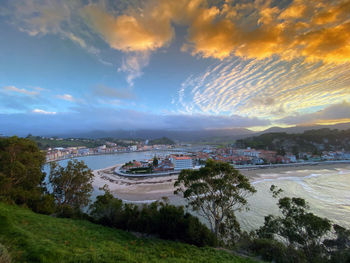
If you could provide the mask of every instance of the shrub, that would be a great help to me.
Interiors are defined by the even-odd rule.
[[[250,249],[253,254],[260,256],[263,260],[276,262],[277,263],[300,263],[307,262],[302,252],[299,251],[290,247],[287,247],[282,243],[275,240],[267,239],[256,239],[251,242]]]
[[[191,215],[187,213],[185,216],[186,224],[186,234],[184,240],[185,242],[199,246],[216,246],[218,241],[217,240],[212,232],[204,225],[200,222],[198,218]]]
[[[53,195],[49,194],[45,194],[36,200],[34,200],[29,203],[29,207],[31,207],[33,211],[37,213],[49,215],[54,213],[56,211],[56,207]]]
[[[11,258],[6,248],[0,243],[0,263],[9,263],[11,262]]]
[[[105,225],[129,231],[132,231],[159,236],[160,238],[172,240],[177,240],[200,246],[212,246],[216,245],[216,239],[214,234],[203,224],[196,217],[184,212],[184,208],[171,205],[166,202],[156,202],[139,207],[133,204],[127,204],[116,198],[104,187],[105,193],[104,195],[97,196],[96,200],[90,207],[91,214],[93,221]]]

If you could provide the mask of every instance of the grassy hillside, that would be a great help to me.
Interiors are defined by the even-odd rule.
[[[232,262],[243,263],[255,262],[251,260],[239,258],[223,251],[219,251],[211,248],[199,248],[190,245],[174,242],[155,239],[143,239],[137,238],[130,233],[93,224],[86,221],[66,219],[60,219],[34,213],[27,209],[6,205],[0,202],[0,243],[6,246],[11,254],[13,262]]]

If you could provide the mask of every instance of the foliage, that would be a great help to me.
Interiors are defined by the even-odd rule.
[[[36,144],[28,139],[19,138],[15,136],[8,138],[0,138],[0,200],[4,200],[18,204],[24,204],[39,212],[46,213],[51,213],[53,209],[53,203],[50,201],[51,197],[46,192],[46,188],[44,183],[45,175],[42,171],[42,168],[45,162],[45,157]]]
[[[151,145],[174,145],[175,143],[174,141],[166,137],[163,137],[161,138],[150,140],[148,144]]]
[[[156,156],[154,156],[153,161],[152,165],[153,163],[153,167],[157,167],[158,165],[158,160]]]
[[[69,147],[73,147],[84,146],[90,148],[94,148],[103,145],[107,144],[108,142],[115,143],[119,146],[126,147],[131,145],[136,144],[144,140],[139,139],[129,139],[127,140],[111,138],[97,138],[93,139],[83,138],[61,138],[55,137],[49,138],[38,136],[34,136],[30,134],[25,138],[32,140],[38,145],[40,149],[45,150],[49,148],[64,147],[64,148]]]
[[[176,189],[175,194],[182,193],[184,198],[186,199],[193,210],[198,211],[202,216],[208,220],[211,230],[219,240],[232,240],[240,231],[240,226],[235,216],[235,212],[247,207],[247,202],[246,197],[256,192],[256,191],[247,178],[227,163],[208,160],[205,166],[197,170],[182,170],[175,184]]]
[[[11,262],[11,258],[5,246],[3,246],[0,242],[0,263],[9,263]]]
[[[99,190],[104,190],[104,195],[101,195],[97,196],[95,201],[90,207],[90,215],[101,223],[101,224],[109,226],[114,226],[118,225],[123,212],[123,203],[122,201],[118,199],[113,197],[113,196],[110,192],[107,187],[107,185],[104,186],[104,187]]]
[[[57,137],[49,138],[44,138],[46,137],[28,135],[26,138],[36,142],[40,149],[45,150],[49,148],[62,147],[71,147],[84,146],[89,148],[93,148],[101,145],[105,143],[105,140],[97,139],[72,138],[58,139]]]
[[[332,263],[345,262],[350,262],[350,230],[344,228],[334,223],[333,227],[335,238],[333,239],[327,239],[323,242],[328,249],[331,255],[331,261]]]
[[[319,155],[321,150],[350,150],[350,129],[344,130],[333,130],[326,128],[322,129],[316,130],[309,130],[299,134],[277,133],[266,133],[261,135],[239,140],[236,141],[236,145],[243,148],[250,147],[259,149],[274,150],[282,153],[286,151],[291,152],[296,155],[301,152],[310,152]]]
[[[153,170],[152,167],[138,167],[136,168],[132,168],[126,171],[126,173],[133,174],[147,174],[152,173]]]
[[[253,253],[260,256],[265,261],[270,261],[278,263],[302,263],[307,262],[304,255],[299,251],[289,246],[289,248],[282,243],[275,240],[267,239],[254,239],[250,244],[248,249]]]
[[[265,224],[257,231],[257,235],[261,238],[273,239],[277,237],[283,238],[288,245],[292,247],[303,251],[309,262],[320,262],[322,257],[326,254],[325,246],[322,244],[326,236],[331,230],[331,223],[328,219],[319,217],[308,211],[309,207],[304,199],[295,197],[291,198],[287,197],[279,198],[278,205],[282,215],[278,216],[269,215],[265,217]],[[276,195],[276,187],[272,186],[271,190]]]
[[[141,207],[131,204],[124,204],[121,200],[114,198],[106,186],[102,189],[106,192],[104,195],[97,196],[96,200],[90,207],[91,215],[98,223],[109,226],[130,231],[135,231],[151,235],[156,235],[164,239],[178,240],[199,246],[203,246],[208,245],[212,246],[216,244],[215,236],[195,217],[187,213],[185,213],[183,207],[178,207],[168,204],[166,200],[159,202],[154,202],[150,204],[146,204]]]
[[[93,174],[91,170],[87,167],[83,161],[70,160],[66,167],[62,167],[54,162],[50,163],[50,171],[49,180],[53,195],[57,204],[59,210],[63,211],[65,209],[74,209],[79,210],[83,207],[88,205],[90,201],[90,197],[93,189],[92,184],[93,178]]]
[[[26,209],[11,206],[0,203],[0,242],[6,245],[12,257],[14,262],[106,262],[151,262],[155,263],[160,262],[183,263],[200,262],[211,263],[220,262],[251,263],[255,261],[238,257],[224,251],[216,250],[212,248],[201,248],[177,242],[160,240],[155,238],[137,238],[132,234],[119,230],[94,224],[87,221],[57,218],[36,214]]]

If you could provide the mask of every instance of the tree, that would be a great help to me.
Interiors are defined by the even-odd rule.
[[[92,217],[102,224],[110,226],[118,226],[121,215],[123,211],[123,203],[120,199],[114,198],[107,185],[105,185],[99,189],[104,191],[104,195],[98,195],[94,203],[90,207],[90,213]]]
[[[350,262],[350,230],[346,229],[341,226],[334,224],[333,227],[333,238],[335,235],[335,238],[331,239],[325,239],[324,243],[331,255],[331,259],[330,262],[338,263],[345,262]]]
[[[277,154],[283,156],[287,155],[286,154],[286,152],[284,148],[285,147],[280,147],[282,148],[278,149]]]
[[[175,184],[176,189],[175,194],[181,193],[193,210],[199,212],[202,216],[208,220],[212,232],[215,234],[216,238],[225,241],[229,238],[240,232],[240,227],[235,216],[235,212],[247,207],[247,202],[246,198],[250,195],[256,192],[256,191],[247,178],[227,163],[208,160],[205,166],[197,170],[182,170]]]
[[[156,156],[154,156],[153,161],[153,167],[157,167],[158,165],[158,160]]]
[[[91,170],[87,167],[83,161],[72,160],[74,161],[68,161],[67,167],[62,167],[53,161],[50,165],[50,172],[49,181],[51,185],[54,197],[59,209],[70,208],[79,210],[83,207],[88,205],[90,201],[90,197],[93,189],[92,183],[93,179],[93,174]]]
[[[20,138],[15,136],[10,138],[0,138],[0,198],[3,199],[10,200],[18,204],[26,204],[31,207],[32,207],[34,203],[40,200],[46,189],[44,183],[45,173],[42,172],[42,168],[45,163],[45,156],[34,142],[28,139]]]
[[[279,198],[278,205],[281,212],[282,216],[277,216],[269,215],[265,217],[265,223],[261,228],[257,230],[257,235],[261,238],[273,239],[276,237],[283,238],[287,243],[289,245],[297,249],[302,249],[310,262],[319,262],[320,258],[326,252],[323,243],[324,238],[331,231],[331,224],[329,220],[325,218],[321,218],[309,212],[308,213],[309,207],[304,199],[295,197],[292,198],[288,197]],[[272,185],[270,189],[273,193],[273,197],[277,197],[281,192],[281,190],[276,190],[276,186]]]

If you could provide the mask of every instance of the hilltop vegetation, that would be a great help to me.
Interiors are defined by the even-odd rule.
[[[180,207],[169,204],[165,200],[142,206],[123,202],[112,195],[105,185],[101,190],[105,193],[96,197],[96,201],[92,203],[90,198],[93,188],[91,184],[93,176],[90,169],[81,161],[69,161],[65,168],[53,163],[47,181],[43,172],[44,156],[35,143],[27,139],[13,137],[0,139],[0,263],[10,263],[9,256],[13,257],[13,262],[253,262],[206,246],[221,246],[230,251],[237,251],[271,261],[281,263],[328,262],[333,263],[350,262],[350,231],[310,212],[307,202],[301,198],[284,196],[279,199],[277,205],[280,210],[280,216],[266,214],[264,226],[248,234],[240,229],[239,223],[236,219],[235,212],[248,207],[246,197],[255,192],[248,179],[227,163],[210,160],[199,171],[183,170],[175,184],[177,193],[182,193],[191,208],[207,216],[211,229]],[[153,236],[153,238],[138,238],[122,230],[135,231],[144,236]],[[270,191],[276,199],[283,191],[273,186]],[[18,208],[15,204],[28,208]],[[156,239],[155,236],[169,241]],[[33,212],[50,215],[40,215]]]
[[[129,146],[135,144],[143,140],[136,139],[124,140],[109,138],[99,138],[95,139],[79,138],[63,138],[53,137],[49,138],[45,137],[28,135],[26,138],[31,140],[35,142],[41,150],[45,150],[48,148],[65,147],[63,148],[69,147],[73,147],[84,146],[88,148],[94,148],[106,144],[107,142],[111,143],[115,143],[120,146]]]
[[[11,255],[14,262],[223,262],[252,263],[255,261],[248,259],[243,259],[226,252],[216,250],[212,248],[198,248],[193,246],[171,241],[165,241],[153,238],[137,238],[130,233],[90,223],[86,221],[78,220],[54,218],[49,216],[36,214],[27,209],[6,205],[0,202],[0,243],[6,245],[8,250]]]
[[[236,141],[236,146],[243,148],[249,147],[258,149],[262,149],[279,151],[283,149],[294,154],[301,152],[306,152],[319,153],[324,150],[328,151],[333,150],[350,150],[350,129],[344,130],[333,130],[326,128],[322,129],[305,131],[300,134],[276,133],[268,133]]]
[[[174,145],[175,143],[174,141],[166,137],[162,137],[162,138],[150,140],[148,144],[151,145]]]

